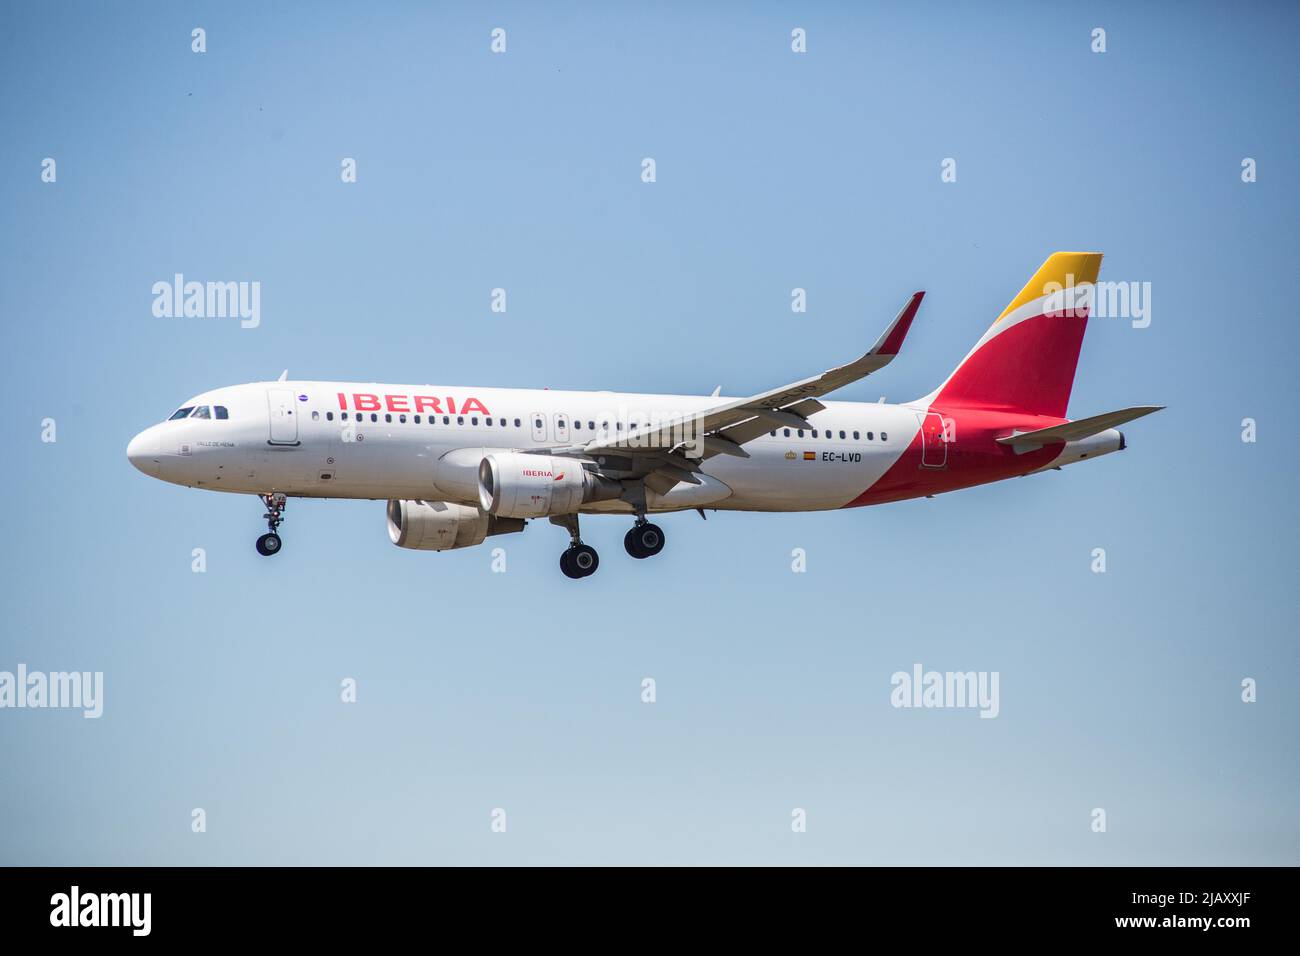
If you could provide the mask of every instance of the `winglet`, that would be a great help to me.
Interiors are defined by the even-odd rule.
[[[887,329],[881,336],[868,354],[876,355],[893,356],[898,354],[924,296],[924,291],[918,291],[910,299]]]

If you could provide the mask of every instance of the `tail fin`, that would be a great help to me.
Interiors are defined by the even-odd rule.
[[[1056,252],[1048,258],[941,387],[929,397],[932,405],[1021,411],[1044,416],[1065,417],[1102,255],[1084,252]]]

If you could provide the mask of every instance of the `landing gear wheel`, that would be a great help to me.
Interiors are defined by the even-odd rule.
[[[287,502],[286,496],[282,493],[269,493],[259,495],[268,511],[264,514],[269,531],[258,538],[256,542],[256,549],[260,555],[267,556],[274,555],[280,551],[282,544],[281,538],[277,533],[277,529],[284,519],[283,515]]]
[[[664,548],[665,540],[662,530],[656,525],[647,522],[635,525],[628,531],[624,541],[625,549],[630,556],[639,559],[647,558],[658,554]]]
[[[570,546],[560,555],[560,565],[563,572],[568,578],[580,578],[588,576],[595,572],[599,563],[599,558],[595,548],[582,544],[579,534],[579,522],[577,513],[549,517],[550,522],[566,529],[570,536]]]
[[[589,576],[595,572],[599,564],[599,558],[595,549],[589,546],[580,544],[571,546],[562,553],[560,559],[560,565],[563,572],[567,577],[575,579]]]

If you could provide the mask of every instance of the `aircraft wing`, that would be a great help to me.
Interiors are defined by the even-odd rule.
[[[697,467],[694,460],[720,454],[749,458],[742,445],[776,427],[810,427],[806,417],[826,407],[817,398],[861,379],[887,365],[898,354],[925,293],[915,293],[868,352],[852,362],[820,374],[747,397],[720,404],[693,416],[686,416],[615,436],[603,435],[582,446],[563,449],[566,453],[630,455],[652,455],[661,458],[676,472],[684,472],[687,477],[677,476],[677,480],[691,480],[690,473]]]

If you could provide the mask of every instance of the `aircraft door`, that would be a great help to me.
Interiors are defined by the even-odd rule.
[[[939,413],[931,412],[925,414],[922,424],[922,467],[941,469],[946,467],[947,441],[944,419]]]
[[[290,389],[272,388],[267,391],[269,409],[270,429],[269,440],[271,444],[298,444],[298,425],[294,392]]]

